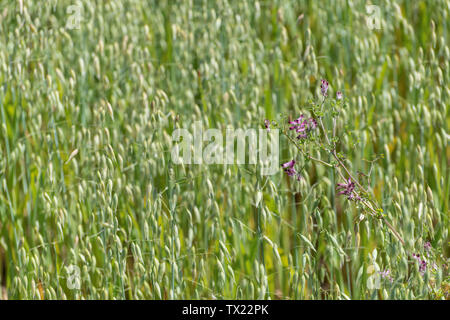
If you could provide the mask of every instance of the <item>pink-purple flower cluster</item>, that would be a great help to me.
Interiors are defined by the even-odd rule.
[[[419,254],[414,254],[413,252],[413,258],[418,261],[419,265],[419,272],[423,275],[425,272],[427,267],[427,263],[425,259],[421,259]]]
[[[338,183],[336,189],[341,191],[337,194],[342,195],[346,195],[349,200],[361,200],[361,198],[357,195],[353,194],[353,192],[355,188],[355,183],[351,181],[351,178],[348,178],[347,183]]]
[[[285,173],[289,176],[296,176],[296,177],[298,181],[302,178],[300,174],[294,168],[295,162],[296,164],[295,160],[292,160],[283,164],[282,163],[282,168],[283,168]]]
[[[327,97],[327,92],[329,84],[325,79],[322,79],[321,82],[321,92],[324,97]]]
[[[297,134],[298,133],[297,139],[306,139],[310,131],[317,128],[317,122],[314,118],[310,118],[306,119],[304,115],[300,115],[300,117],[288,123],[292,125],[293,126],[289,127],[289,130],[295,130]]]
[[[414,253],[412,255],[413,259],[417,260],[419,264],[419,272],[423,275],[429,265],[428,264],[425,257],[421,258],[422,257],[418,254]],[[424,245],[424,249],[428,257],[430,256],[430,254],[432,247],[430,242],[425,242]],[[431,265],[431,269],[437,270],[437,265],[434,261]]]

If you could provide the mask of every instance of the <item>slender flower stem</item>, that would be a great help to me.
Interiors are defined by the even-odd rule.
[[[304,156],[312,160],[320,163],[326,166],[333,168],[334,166],[324,161],[311,156],[310,155],[305,153],[293,138],[290,136],[284,131],[281,133],[284,134],[297,148]]]
[[[334,145],[330,152],[340,165],[345,171],[351,179],[364,193],[368,194],[368,191],[354,178],[350,172],[342,162],[337,155],[335,149]],[[385,217],[380,218],[404,246],[406,244],[396,229],[387,221]],[[331,146],[331,144],[321,118],[319,116],[319,123],[321,127],[325,137],[327,144]],[[365,206],[378,218],[378,212],[366,201],[362,200],[361,203]],[[344,181],[346,180],[338,167],[338,173]],[[357,194],[355,190],[354,192],[358,197],[358,192]],[[334,135],[335,128],[333,128],[333,133]],[[323,103],[325,99],[321,102]]]
[[[383,212],[379,208],[378,204],[375,200],[364,197],[365,195],[369,195],[368,190],[361,185],[358,180],[354,178],[350,171],[340,159],[336,152],[336,144],[335,140],[336,134],[336,120],[333,116],[333,126],[332,130],[333,140],[333,144],[331,143],[322,120],[322,116],[318,116],[318,122],[325,138],[328,147],[324,148],[336,159],[337,163],[335,166],[320,159],[315,158],[309,155],[287,132],[285,128],[281,132],[293,143],[303,156],[307,157],[307,158],[337,170],[338,174],[344,182],[339,187],[345,190],[340,194],[346,194],[350,199],[355,199],[365,207],[366,207],[370,215],[383,221],[384,223],[404,246],[405,243],[398,231],[394,228],[380,212]],[[328,82],[322,80],[322,84],[321,89],[324,96],[319,109],[322,111],[326,97],[326,93],[328,86]],[[285,164],[282,166],[286,169],[288,165],[293,166],[296,162],[293,160]],[[364,192],[363,197],[360,196],[358,191],[354,189],[355,183],[358,187],[360,192]],[[290,124],[299,124],[299,120],[304,118],[302,116]],[[349,177],[348,180],[342,172],[341,167]],[[285,169],[289,176],[293,175],[289,170],[289,172]],[[295,126],[288,129],[292,130],[296,128]],[[346,180],[349,183],[345,184]]]
[[[333,116],[333,131],[332,129],[333,135],[333,140],[336,136],[336,120]]]
[[[335,146],[333,146],[333,148],[329,151],[338,162],[340,166],[344,169],[353,182],[355,182],[358,186],[363,192],[368,193],[366,189],[356,180],[337,155],[335,150]],[[321,127],[327,142],[327,144],[331,146],[331,144],[324,126],[321,118],[319,118],[319,123]]]
[[[307,155],[305,156],[312,160],[320,163],[329,167],[334,168],[333,165],[330,164],[324,161],[313,157],[309,155]]]
[[[335,150],[332,150],[332,153],[335,158],[339,163],[340,165],[346,172],[352,180],[353,181],[354,181],[363,192],[368,193],[368,192],[352,175],[346,167],[339,158],[336,153]]]
[[[403,245],[405,245],[405,242],[401,236],[395,228],[387,221],[385,217],[383,217],[381,218],[386,225],[393,233],[398,239],[402,244]]]

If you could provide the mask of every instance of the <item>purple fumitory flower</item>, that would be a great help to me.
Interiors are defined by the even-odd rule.
[[[427,263],[425,259],[421,259],[419,254],[414,254],[413,252],[413,258],[418,261],[419,265],[419,272],[423,275],[425,272],[427,267]]]
[[[355,183],[351,181],[351,178],[348,178],[347,183],[339,183],[338,182],[336,190],[342,190],[337,194],[342,195],[346,195],[349,200],[360,200],[362,199],[358,196],[353,195],[353,192],[355,188]]]
[[[264,121],[264,125],[268,132],[269,130],[270,132],[270,121],[266,119]]]
[[[289,127],[289,130],[295,130],[298,134],[297,139],[306,138],[307,138],[309,132],[317,127],[317,121],[313,118],[305,119],[304,115],[300,115],[300,117],[294,120],[289,122],[292,126]]]
[[[321,82],[321,92],[324,97],[328,96],[327,95],[327,92],[329,83],[326,80],[322,79]]]
[[[292,127],[290,127],[290,130],[295,129],[297,126],[302,124],[303,122],[304,124],[303,118],[304,120],[304,115],[300,115],[299,118],[296,119],[292,121],[289,121],[289,124],[295,125]]]
[[[290,161],[283,164],[282,163],[282,167],[284,170],[288,175],[288,176],[292,176],[296,174],[296,172],[294,168],[295,162],[295,160],[292,160]]]
[[[342,92],[340,91],[339,90],[336,94],[336,99],[338,100],[342,100],[343,96]]]
[[[427,266],[427,262],[424,260],[422,260],[419,265],[419,272],[423,275],[425,273]]]
[[[436,271],[438,268],[436,262],[431,260],[427,261],[425,257],[421,258],[419,254],[417,254],[413,253],[412,255],[413,259],[417,260],[417,261],[419,265],[419,271],[422,276],[426,272],[427,268],[430,268],[430,271]],[[424,245],[425,251],[427,251],[427,255],[429,256],[429,252],[431,249],[431,243],[427,241]]]
[[[295,162],[296,164],[295,160],[292,160],[290,161],[283,164],[282,163],[282,167],[288,176],[296,176],[298,181],[301,180],[301,176],[294,168]]]

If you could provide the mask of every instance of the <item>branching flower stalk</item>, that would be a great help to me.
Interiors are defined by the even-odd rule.
[[[399,233],[386,218],[383,211],[367,188],[362,185],[354,176],[343,162],[343,156],[337,152],[337,143],[339,139],[336,135],[337,119],[340,109],[345,107],[346,103],[342,94],[339,90],[336,95],[336,99],[330,102],[330,107],[326,111],[332,115],[332,138],[330,139],[326,128],[323,121],[324,115],[324,106],[327,98],[328,84],[327,80],[321,80],[321,89],[322,99],[320,104],[311,103],[313,116],[307,119],[302,115],[297,119],[289,122],[290,127],[283,125],[280,132],[291,142],[306,159],[313,161],[330,168],[336,169],[339,176],[344,182],[338,183],[336,187],[338,194],[346,196],[348,200],[356,202],[362,205],[365,212],[371,216],[380,219],[391,231],[398,240],[404,245],[406,244]],[[307,150],[307,146],[321,150],[331,155],[335,163],[330,163],[315,157],[311,156]],[[298,181],[302,175],[294,169],[295,160],[292,160],[282,165],[285,172],[290,176],[296,176]],[[289,133],[293,131],[300,134],[295,138]],[[269,130],[270,126],[265,119],[265,127]],[[277,126],[277,122],[272,122],[271,126]],[[319,127],[322,135],[315,130]]]

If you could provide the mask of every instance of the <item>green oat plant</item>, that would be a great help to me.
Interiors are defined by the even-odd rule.
[[[450,164],[449,131],[450,81],[449,0],[372,0],[291,1],[127,0],[51,0],[44,4],[33,0],[0,1],[0,299],[448,299]],[[296,149],[286,136],[280,135],[280,163],[295,159],[300,181],[281,172],[271,176],[261,175],[258,165],[176,165],[171,158],[173,128],[190,128],[195,123],[225,131],[229,127],[245,129],[261,127],[261,119],[275,119],[280,128],[299,145]],[[297,117],[301,113],[318,121],[306,145],[287,127],[288,115]],[[319,79],[329,79],[328,96],[322,106]],[[343,92],[343,99],[337,102],[336,87]]]

